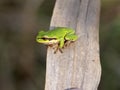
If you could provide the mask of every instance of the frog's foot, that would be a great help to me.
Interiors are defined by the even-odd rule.
[[[54,44],[49,44],[48,47],[50,47],[54,49],[54,54],[56,54],[59,50],[62,54],[63,53],[62,48],[60,48],[58,43]]]
[[[70,44],[74,42],[75,41],[68,41],[66,40],[63,48],[70,46]]]
[[[54,52],[55,55],[58,50],[62,53],[63,53],[62,49],[58,47],[57,47]]]

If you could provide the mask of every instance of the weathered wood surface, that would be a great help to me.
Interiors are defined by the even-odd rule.
[[[57,54],[52,53],[55,51],[51,48],[48,48],[47,57],[47,64],[46,77],[46,81],[45,90],[71,90],[68,88],[79,88],[79,89],[80,90],[97,90],[97,88],[99,84],[101,74],[101,70],[99,54],[99,24],[100,0],[56,0],[56,2],[52,18],[50,28],[53,27],[59,27],[57,26],[64,27],[70,27],[76,30],[76,34],[80,37],[79,38],[76,42],[72,44],[68,47],[63,50],[63,53],[57,52]],[[78,89],[74,89],[74,90],[78,90]]]

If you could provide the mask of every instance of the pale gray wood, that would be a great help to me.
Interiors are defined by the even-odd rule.
[[[71,87],[74,90],[97,90],[98,85],[100,81],[101,71],[100,61],[99,54],[99,33],[98,35],[99,29],[99,20],[100,4],[100,0],[56,0],[56,2],[52,18],[50,27],[59,27],[57,26],[64,27],[70,27],[76,30],[76,34],[80,37],[79,38],[76,42],[72,44],[68,47],[63,50],[63,53],[57,52],[56,54],[52,53],[55,51],[53,49],[49,47],[47,53],[47,64],[46,77],[46,81],[45,90],[72,90]]]

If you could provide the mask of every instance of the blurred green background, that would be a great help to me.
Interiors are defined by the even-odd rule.
[[[0,90],[44,90],[45,76],[46,51],[46,47],[35,42],[35,37],[40,29],[44,29],[48,31],[51,18],[55,0],[0,0]],[[100,28],[100,50],[101,52],[100,57],[101,55],[102,74],[101,81],[99,86],[99,90],[120,90],[120,0],[102,0],[101,7]]]

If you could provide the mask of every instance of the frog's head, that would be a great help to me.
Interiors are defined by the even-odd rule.
[[[58,43],[58,40],[56,38],[52,38],[47,35],[46,32],[42,31],[40,31],[37,36],[36,39],[36,40],[38,43],[42,43],[47,45],[54,44]]]

